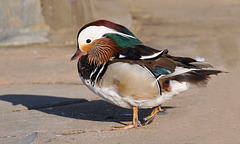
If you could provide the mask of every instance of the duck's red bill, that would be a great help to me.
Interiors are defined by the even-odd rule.
[[[70,60],[71,60],[71,61],[79,58],[84,55],[85,55],[85,53],[78,49],[77,50],[75,54],[74,54]]]

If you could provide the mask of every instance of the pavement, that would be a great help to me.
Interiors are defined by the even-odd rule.
[[[124,3],[128,3],[133,19],[133,26],[132,31],[146,44],[158,49],[168,48],[171,55],[176,55],[196,57],[203,57],[216,68],[230,72],[217,76],[213,76],[207,87],[201,88],[195,87],[175,97],[170,101],[163,105],[165,111],[158,114],[152,124],[143,127],[127,130],[112,130],[112,126],[131,123],[132,111],[115,106],[104,101],[85,87],[78,76],[76,66],[76,61],[70,62],[69,60],[76,50],[76,46],[72,43],[60,45],[56,44],[42,44],[17,47],[0,48],[0,143],[7,143],[24,138],[37,131],[38,135],[32,144],[45,143],[49,144],[82,143],[116,143],[120,144],[129,143],[198,144],[204,143],[219,144],[229,143],[234,144],[240,143],[240,120],[239,105],[240,79],[239,73],[240,63],[240,21],[239,17],[240,9],[239,2],[233,0],[226,2],[222,1],[214,2],[203,1],[199,4],[186,0],[181,2],[167,1],[148,1],[148,5],[142,0],[137,3],[126,0],[120,0]],[[139,111],[141,119],[152,111],[148,109]]]

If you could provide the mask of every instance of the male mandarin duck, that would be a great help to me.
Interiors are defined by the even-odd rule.
[[[210,75],[221,73],[223,71],[215,70],[211,70],[212,66],[188,57],[178,57],[169,55],[167,49],[163,50],[157,50],[144,45],[136,36],[125,27],[121,25],[105,20],[97,20],[82,27],[79,32],[77,38],[77,50],[71,59],[72,60],[78,59],[78,72],[83,83],[92,91],[103,98],[105,100],[118,106],[125,108],[133,108],[133,117],[132,124],[128,125],[119,126],[115,128],[127,129],[141,126],[146,124],[150,124],[153,120],[158,111],[162,110],[160,105],[169,100],[175,95],[188,89],[190,85],[206,85]],[[149,108],[153,108],[152,114],[145,118],[143,125],[138,119],[138,109],[146,109]]]

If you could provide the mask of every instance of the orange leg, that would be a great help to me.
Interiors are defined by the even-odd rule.
[[[157,107],[159,107],[159,111],[162,112],[164,111],[164,108],[163,110],[161,106],[161,105]]]
[[[160,107],[162,106],[158,106],[154,108],[150,115],[145,118],[144,117],[145,123],[143,124],[148,124],[152,123],[152,122],[154,119],[157,113],[157,112],[162,111],[164,110]]]
[[[142,125],[140,121],[138,119],[138,107],[134,106],[133,107],[133,119],[132,124],[128,125],[125,125],[117,126],[113,129],[128,129],[137,127],[141,127]]]

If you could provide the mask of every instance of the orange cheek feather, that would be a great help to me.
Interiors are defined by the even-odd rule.
[[[94,63],[100,65],[100,64],[108,61],[118,50],[116,45],[108,39],[106,38],[100,38],[102,39],[97,39],[88,44],[84,44],[80,45],[80,50],[88,53],[88,58],[90,63]]]
[[[88,52],[87,53],[92,49],[93,45],[93,43],[89,43],[91,44],[84,44],[80,45],[80,50],[84,52]]]

